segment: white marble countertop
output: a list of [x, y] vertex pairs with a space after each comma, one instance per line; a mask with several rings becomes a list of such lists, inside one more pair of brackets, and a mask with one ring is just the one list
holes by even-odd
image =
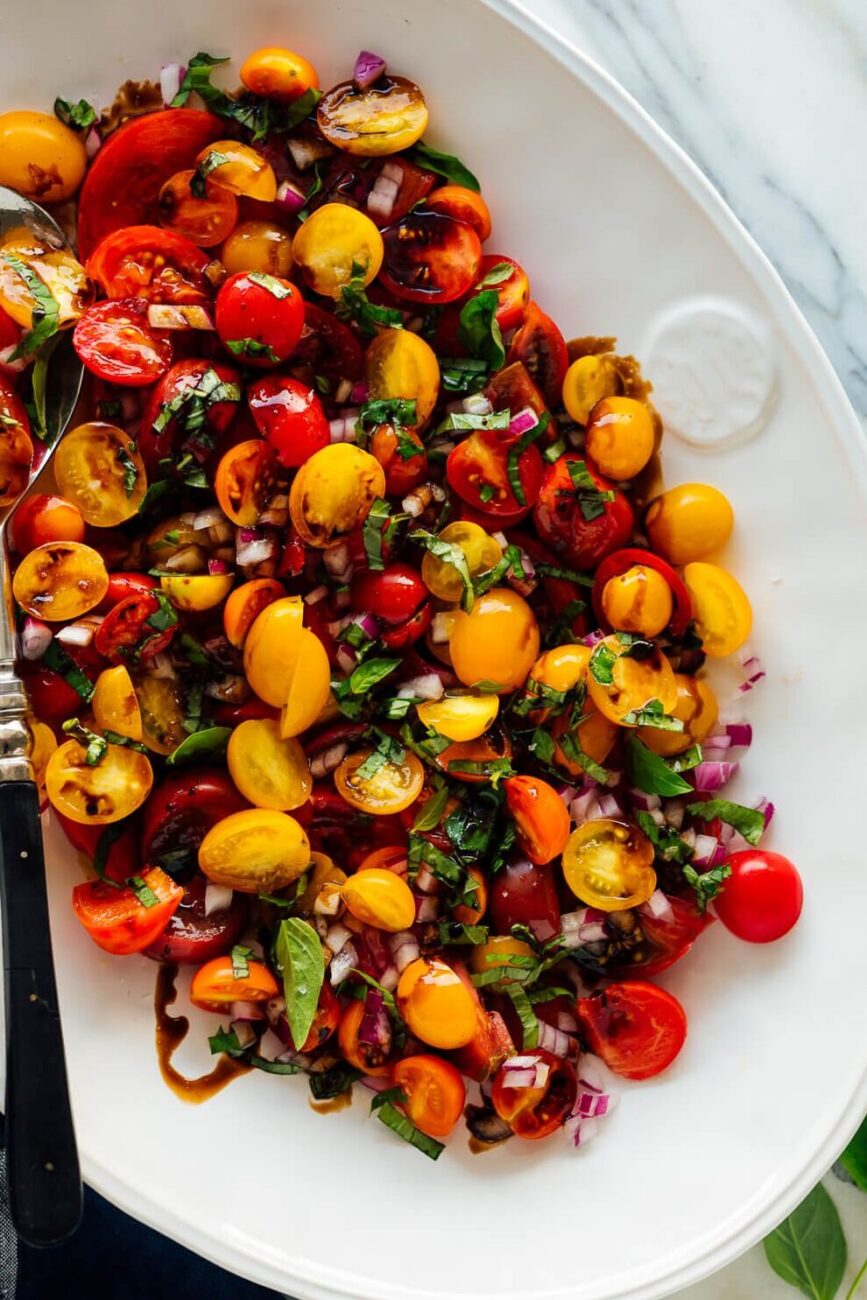
[[[701, 167], [776, 266], [831, 359], [861, 419], [867, 429], [867, 240], [865, 236], [867, 169], [867, 0], [617, 0], [522, 0], [525, 7], [609, 70]], [[760, 1245], [715, 1276], [678, 1294], [680, 1300], [780, 1300], [799, 1294], [772, 1274]], [[849, 1247], [849, 1265], [840, 1295], [844, 1295], [867, 1252], [867, 1195], [829, 1176], [825, 1182], [841, 1213]]]

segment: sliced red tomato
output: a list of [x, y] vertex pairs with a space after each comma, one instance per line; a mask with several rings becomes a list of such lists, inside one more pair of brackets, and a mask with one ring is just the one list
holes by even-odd
[[499, 1012], [480, 1010], [476, 1035], [468, 1044], [453, 1054], [453, 1058], [463, 1074], [480, 1083], [491, 1077], [504, 1060], [515, 1053], [515, 1046], [505, 1022]]
[[330, 443], [330, 430], [320, 400], [312, 388], [298, 380], [279, 375], [268, 375], [254, 381], [248, 386], [247, 397], [250, 409], [259, 431], [273, 446], [281, 463], [288, 467], [298, 467], [317, 451]]
[[249, 807], [227, 773], [217, 768], [189, 768], [164, 778], [155, 788], [145, 806], [141, 841], [144, 860], [162, 862], [173, 869], [195, 861], [196, 850], [209, 829], [225, 817]]
[[478, 235], [471, 227], [451, 216], [423, 209], [417, 209], [383, 230], [384, 258], [379, 280], [396, 297], [417, 302], [445, 303], [456, 301], [469, 291], [477, 278], [482, 254]]
[[210, 301], [210, 287], [203, 273], [209, 260], [206, 254], [188, 239], [155, 225], [133, 225], [114, 232], [102, 240], [88, 259], [86, 269], [109, 299], [141, 298], [154, 303], [205, 304]]
[[[508, 331], [520, 327], [526, 315], [530, 296], [529, 279], [520, 264], [508, 256], [497, 254], [487, 254], [482, 257], [479, 269], [477, 284], [473, 291], [473, 296], [489, 289], [497, 293], [499, 300], [496, 317], [502, 331]], [[485, 278], [494, 273], [495, 283], [485, 284]], [[505, 272], [505, 267], [512, 267], [511, 271]]]
[[146, 950], [146, 955], [157, 960], [179, 964], [201, 964], [228, 952], [240, 938], [248, 919], [246, 896], [236, 891], [229, 906], [206, 914], [205, 908], [208, 880], [198, 872], [184, 887], [183, 896], [165, 929]]
[[684, 1009], [676, 998], [665, 990], [643, 980], [612, 985], [578, 1001], [578, 1017], [583, 1035], [589, 1047], [616, 1073], [628, 1078], [638, 1080], [655, 1076], [670, 1066], [681, 1050], [687, 1034], [687, 1022]]
[[313, 303], [305, 300], [304, 307], [305, 317], [300, 339], [293, 352], [293, 365], [309, 366], [313, 375], [322, 375], [328, 382], [332, 392], [342, 379], [359, 380], [363, 372], [363, 352], [353, 332], [332, 314]]
[[206, 441], [196, 438], [202, 427], [198, 419], [198, 407], [205, 406], [204, 430], [210, 436], [224, 434], [238, 413], [241, 394], [240, 372], [228, 363], [197, 359], [177, 361], [153, 389], [146, 408], [139, 436], [139, 449], [149, 471], [155, 470], [160, 460], [172, 456], [187, 445], [207, 454], [210, 438]]
[[[539, 415], [547, 411], [545, 398], [525, 367], [521, 362], [513, 362], [496, 373], [491, 379], [485, 390], [485, 394], [491, 402], [495, 410], [507, 410], [517, 412], [529, 406]], [[547, 432], [552, 432], [552, 425]]]
[[147, 321], [148, 305], [142, 297], [97, 303], [88, 309], [78, 322], [73, 333], [73, 345], [79, 357], [90, 372], [109, 382], [127, 386], [141, 386], [153, 383], [169, 369], [172, 357], [172, 345], [166, 335], [151, 328]]
[[648, 947], [647, 960], [637, 962], [632, 954], [624, 961], [623, 968], [611, 968], [623, 979], [628, 979], [632, 970], [636, 970], [643, 977], [654, 976], [669, 968], [689, 952], [698, 936], [712, 923], [714, 918], [708, 913], [699, 914], [693, 902], [671, 895], [668, 900], [672, 910], [671, 916], [656, 917], [642, 913], [640, 922]]
[[186, 108], [149, 113], [130, 121], [110, 135], [90, 165], [80, 193], [78, 205], [78, 244], [80, 258], [87, 259], [100, 241], [108, 234], [123, 227], [145, 223], [157, 223], [159, 219], [159, 196], [162, 186], [179, 170], [195, 167], [197, 154], [225, 133], [225, 125], [208, 113]]
[[[446, 464], [446, 475], [451, 488], [474, 510], [481, 514], [494, 517], [501, 526], [515, 523], [526, 517], [537, 501], [544, 476], [544, 464], [537, 446], [532, 444], [519, 452], [514, 451], [518, 438], [505, 430], [479, 430], [471, 433], [449, 453]], [[520, 484], [524, 502], [518, 500], [515, 489], [515, 480]]]
[[133, 887], [118, 888], [110, 882], [98, 881], [81, 884], [73, 889], [73, 909], [77, 918], [98, 946], [112, 954], [125, 955], [142, 951], [153, 943], [165, 928], [182, 899], [184, 890], [157, 866], [145, 869], [138, 878], [141, 883], [137, 890]]
[[542, 311], [536, 303], [531, 301], [527, 309], [523, 323], [512, 340], [507, 356], [507, 363], [518, 361], [522, 362], [550, 406], [560, 406], [562, 399], [562, 385], [569, 362], [567, 347], [563, 335], [554, 321]]
[[157, 579], [148, 574], [132, 572], [109, 573], [109, 583], [106, 596], [98, 608], [100, 612], [105, 612], [129, 596], [136, 595], [153, 591], [159, 584]]
[[653, 569], [662, 576], [670, 588], [674, 607], [669, 626], [672, 635], [680, 636], [685, 632], [692, 615], [692, 602], [686, 586], [675, 570], [663, 559], [650, 551], [635, 547], [630, 547], [613, 552], [602, 561], [597, 570], [592, 595], [593, 607], [600, 627], [607, 630], [610, 626], [603, 612], [602, 596], [606, 583], [612, 578], [621, 575], [633, 566], [640, 565]]
[[[568, 453], [544, 468], [544, 477], [534, 512], [535, 524], [541, 538], [572, 566], [580, 570], [593, 570], [606, 556], [624, 545], [630, 538], [634, 523], [633, 511], [626, 495], [574, 453]], [[584, 490], [573, 483], [572, 473], [579, 473], [581, 462], [592, 486]], [[602, 494], [613, 491], [613, 499], [607, 501]], [[570, 473], [570, 464], [579, 467]]]
[[163, 628], [148, 622], [161, 613], [161, 604], [154, 595], [144, 592], [131, 595], [123, 599], [106, 614], [95, 635], [94, 642], [97, 651], [114, 664], [124, 663], [133, 657], [145, 662], [168, 648], [177, 630], [177, 622]]

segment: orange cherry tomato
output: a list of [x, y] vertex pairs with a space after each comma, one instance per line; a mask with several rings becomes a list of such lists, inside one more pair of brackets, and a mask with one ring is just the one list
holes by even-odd
[[478, 1000], [472, 989], [450, 965], [439, 957], [420, 957], [411, 963], [401, 974], [397, 989], [398, 1006], [411, 1033], [424, 1042], [443, 1051], [461, 1047], [470, 1041], [476, 1032]]
[[198, 849], [198, 865], [211, 881], [245, 893], [271, 892], [288, 884], [303, 874], [310, 862], [310, 848], [307, 836], [297, 820], [283, 811], [255, 808], [231, 813], [209, 829]]
[[263, 962], [250, 958], [246, 962], [247, 971], [246, 975], [236, 976], [233, 972], [233, 958], [228, 955], [215, 958], [199, 968], [194, 975], [190, 990], [190, 1001], [201, 1010], [223, 1013], [235, 1001], [264, 1002], [279, 995], [279, 987], [275, 977]]
[[62, 496], [51, 494], [36, 494], [26, 498], [16, 510], [12, 520], [13, 540], [15, 549], [23, 555], [38, 546], [53, 542], [83, 542], [85, 534], [85, 523], [77, 506]]
[[479, 868], [471, 867], [467, 871], [468, 876], [475, 882], [476, 887], [474, 905], [459, 904], [452, 909], [452, 915], [457, 922], [467, 925], [474, 925], [479, 923], [487, 910], [488, 898], [488, 891], [485, 877]]
[[390, 1073], [389, 1059], [392, 1053], [393, 1044], [371, 1044], [362, 1040], [358, 1035], [366, 1012], [366, 999], [352, 1001], [343, 1011], [337, 1031], [337, 1038], [340, 1051], [346, 1061], [355, 1068], [370, 1076], [383, 1077]]
[[684, 728], [681, 732], [655, 728], [651, 726], [639, 727], [636, 734], [645, 744], [657, 754], [668, 757], [684, 752], [695, 744], [701, 744], [711, 732], [718, 716], [718, 704], [715, 694], [704, 679], [683, 674], [675, 674], [677, 686], [677, 701], [670, 715], [683, 722]]
[[359, 870], [348, 878], [341, 891], [342, 900], [350, 913], [358, 920], [372, 927], [394, 933], [406, 930], [414, 923], [416, 914], [415, 899], [406, 881], [396, 873], [386, 868], [369, 867]]
[[471, 783], [488, 782], [491, 777], [492, 765], [499, 760], [512, 758], [512, 744], [507, 732], [497, 729], [474, 740], [455, 742], [449, 745], [436, 756], [435, 761], [440, 769], [456, 779]]
[[403, 760], [399, 763], [388, 761], [366, 776], [364, 766], [370, 760], [374, 750], [367, 748], [348, 755], [335, 770], [334, 781], [338, 791], [350, 806], [362, 812], [378, 815], [398, 813], [416, 801], [424, 786], [424, 768], [414, 754], [405, 749]]
[[490, 236], [492, 227], [490, 211], [486, 203], [480, 194], [468, 188], [454, 184], [447, 184], [436, 189], [427, 197], [426, 206], [433, 210], [450, 216], [471, 226], [483, 243]]
[[117, 744], [109, 744], [106, 752], [97, 764], [88, 763], [86, 749], [76, 740], [67, 740], [51, 755], [46, 768], [46, 786], [49, 799], [54, 808], [68, 818], [83, 825], [103, 825], [121, 820], [137, 810], [147, 799], [153, 784], [153, 772], [149, 759], [139, 752]]
[[125, 955], [143, 951], [163, 932], [184, 896], [184, 889], [157, 866], [145, 869], [137, 879], [142, 884], [120, 889], [106, 881], [91, 881], [74, 886], [72, 898], [74, 914], [97, 945], [109, 953]]
[[102, 557], [90, 547], [77, 542], [50, 542], [37, 547], [25, 556], [16, 570], [13, 581], [13, 593], [18, 603], [32, 616], [49, 621], [64, 621], [78, 618], [99, 604], [105, 595], [108, 587], [108, 575]]
[[253, 94], [282, 103], [292, 103], [311, 89], [319, 89], [318, 73], [311, 63], [300, 55], [282, 47], [264, 47], [253, 52], [242, 65], [240, 72], [241, 81]]
[[687, 1021], [684, 1009], [676, 998], [665, 990], [642, 980], [631, 980], [625, 983], [614, 984], [578, 1001], [578, 1016], [583, 1035], [589, 1046], [615, 1073], [636, 1080], [652, 1077], [667, 1069], [679, 1053], [686, 1039]]
[[221, 458], [216, 471], [214, 490], [220, 507], [231, 521], [241, 527], [254, 527], [273, 492], [279, 469], [276, 453], [270, 443], [262, 439], [250, 439], [229, 448]]
[[322, 987], [316, 1012], [308, 1035], [300, 1049], [303, 1053], [310, 1053], [325, 1042], [333, 1035], [339, 1024], [341, 1012], [340, 1003], [327, 981]]
[[504, 780], [507, 805], [516, 825], [518, 842], [533, 863], [540, 865], [550, 862], [562, 852], [570, 834], [570, 819], [566, 805], [551, 785], [541, 779], [531, 776], [518, 775]]
[[383, 495], [385, 488], [385, 476], [380, 464], [373, 456], [352, 444], [336, 443], [319, 449], [303, 463], [294, 479], [290, 491], [290, 514], [297, 533], [306, 544], [321, 549], [335, 545], [346, 538], [364, 522], [375, 499]]
[[270, 578], [260, 578], [244, 583], [232, 591], [228, 597], [223, 608], [223, 625], [226, 636], [230, 643], [237, 648], [242, 648], [247, 635], [254, 621], [267, 606], [286, 595], [285, 588], [278, 580]]
[[160, 225], [187, 239], [197, 246], [210, 248], [225, 241], [237, 225], [238, 218], [238, 201], [234, 194], [208, 177], [205, 182], [205, 195], [197, 198], [190, 189], [190, 183], [196, 174], [193, 168], [178, 171], [166, 181], [159, 193], [158, 205]]
[[[551, 720], [551, 734], [555, 741], [555, 763], [572, 776], [581, 777], [586, 770], [582, 765], [580, 759], [583, 754], [598, 764], [604, 764], [617, 739], [618, 733], [617, 725], [597, 709], [592, 700], [586, 699], [581, 718], [576, 728], [571, 726], [568, 711]], [[567, 735], [572, 741], [566, 740]]]
[[435, 211], [416, 209], [383, 231], [384, 256], [380, 276], [382, 284], [396, 296], [410, 301], [443, 304], [456, 301], [471, 289], [477, 278], [482, 255], [479, 237], [474, 228], [451, 216]]
[[207, 145], [196, 158], [196, 169], [199, 177], [212, 177], [215, 184], [235, 194], [266, 203], [272, 203], [276, 196], [277, 184], [274, 171], [263, 155], [248, 145], [226, 139]]
[[[377, 459], [385, 472], [386, 480], [385, 488], [388, 495], [402, 497], [406, 495], [419, 483], [426, 479], [428, 472], [428, 460], [420, 435], [413, 429], [402, 429], [399, 438], [392, 424], [380, 424], [371, 437], [369, 447], [370, 453]], [[412, 452], [411, 447], [418, 448], [417, 452]]]
[[12, 504], [26, 488], [34, 455], [34, 448], [30, 433], [30, 425], [26, 410], [18, 396], [0, 379], [0, 508]]
[[444, 1138], [449, 1135], [461, 1116], [466, 1099], [466, 1090], [459, 1070], [447, 1060], [431, 1055], [417, 1055], [400, 1059], [391, 1069], [391, 1084], [403, 1090], [406, 1100], [400, 1104], [414, 1125], [423, 1132], [434, 1138]]
[[512, 691], [523, 684], [538, 654], [540, 641], [539, 628], [534, 614], [525, 600], [508, 587], [492, 589], [477, 599], [470, 613], [456, 610], [449, 643], [454, 670], [465, 685], [472, 686], [489, 683], [483, 688], [500, 694]]
[[570, 1061], [560, 1058], [545, 1049], [538, 1048], [502, 1062], [494, 1081], [491, 1101], [500, 1118], [510, 1125], [516, 1135], [522, 1138], [535, 1140], [547, 1137], [559, 1127], [571, 1112], [577, 1096], [577, 1079], [575, 1069]]

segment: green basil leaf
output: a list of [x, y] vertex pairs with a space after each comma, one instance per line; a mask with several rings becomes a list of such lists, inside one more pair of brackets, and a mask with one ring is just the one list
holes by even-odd
[[83, 98], [75, 103], [59, 97], [54, 100], [54, 112], [58, 119], [73, 130], [81, 132], [85, 131], [97, 122], [98, 115], [95, 109]]
[[240, 1055], [243, 1050], [235, 1032], [231, 1029], [227, 1030], [221, 1025], [216, 1034], [209, 1036], [208, 1040], [211, 1054], [225, 1053], [234, 1056]]
[[33, 269], [23, 260], [10, 254], [3, 254], [3, 259], [24, 282], [34, 301], [32, 312], [32, 329], [24, 335], [8, 359], [12, 361], [32, 355], [50, 338], [59, 331], [59, 304], [47, 286]]
[[211, 726], [186, 737], [166, 759], [167, 765], [176, 766], [198, 761], [213, 761], [221, 758], [225, 753], [232, 730], [231, 727]]
[[829, 1194], [820, 1182], [805, 1199], [764, 1241], [765, 1254], [772, 1269], [785, 1281], [813, 1300], [833, 1300], [841, 1284], [847, 1261], [846, 1243], [838, 1212]]
[[403, 316], [399, 310], [370, 303], [360, 280], [352, 279], [349, 284], [341, 286], [340, 297], [335, 308], [335, 314], [341, 319], [354, 321], [364, 335], [372, 338], [381, 327], [403, 329]]
[[[269, 345], [250, 337], [226, 340], [224, 346], [237, 357], [264, 358], [274, 363], [280, 362], [280, 358]], [[253, 279], [253, 274], [247, 278]]]
[[368, 660], [355, 668], [348, 680], [352, 695], [365, 695], [398, 667], [402, 660], [396, 659], [377, 658]]
[[589, 522], [603, 514], [605, 509], [605, 503], [615, 500], [615, 492], [611, 490], [602, 490], [598, 488], [583, 459], [567, 462], [569, 476], [576, 491], [579, 508], [585, 520]]
[[267, 290], [275, 299], [282, 300], [291, 296], [293, 292], [292, 286], [284, 283], [279, 279], [265, 272], [257, 271], [247, 273], [247, 278], [254, 283]]
[[249, 975], [249, 960], [255, 957], [253, 950], [249, 946], [235, 944], [233, 947], [230, 954], [232, 965], [232, 974], [234, 979], [246, 979]]
[[414, 1126], [406, 1116], [396, 1109], [390, 1100], [383, 1100], [380, 1093], [371, 1106], [377, 1105], [375, 1111], [377, 1118], [394, 1131], [397, 1135], [433, 1160], [437, 1159], [445, 1148], [443, 1144], [430, 1137]]
[[461, 601], [461, 608], [467, 612], [472, 610], [474, 603], [474, 591], [472, 578], [469, 571], [467, 556], [462, 547], [455, 543], [445, 542], [425, 529], [418, 529], [408, 534], [408, 540], [421, 546], [430, 553], [454, 569], [463, 586]]
[[311, 1094], [314, 1099], [319, 1101], [332, 1099], [347, 1092], [357, 1080], [363, 1077], [362, 1072], [350, 1066], [342, 1060], [327, 1070], [317, 1073], [310, 1073], [308, 1081]]
[[657, 755], [635, 737], [629, 736], [627, 740], [627, 764], [630, 783], [646, 793], [669, 797], [693, 793], [693, 788], [661, 757]]
[[702, 914], [706, 911], [708, 903], [718, 896], [723, 889], [725, 880], [731, 876], [731, 867], [727, 864], [722, 864], [712, 869], [699, 872], [688, 863], [682, 866], [683, 877], [695, 893], [697, 910]]
[[193, 92], [198, 93], [203, 100], [211, 106], [212, 102], [216, 103], [217, 99], [228, 101], [229, 97], [223, 92], [212, 86], [210, 80], [210, 72], [212, 68], [230, 61], [228, 57], [216, 57], [204, 52], [200, 52], [190, 58], [185, 75], [178, 92], [169, 106], [173, 108], [184, 106]]
[[458, 331], [458, 337], [472, 357], [483, 360], [491, 371], [499, 370], [504, 364], [506, 353], [496, 313], [499, 307], [499, 295], [493, 290], [485, 290], [469, 300], [460, 312]]
[[860, 1189], [867, 1192], [867, 1118], [865, 1118], [855, 1135], [840, 1157], [840, 1161]]
[[357, 420], [364, 428], [372, 428], [385, 423], [407, 427], [417, 424], [417, 399], [398, 399], [373, 399], [363, 402], [359, 409]]
[[308, 922], [292, 917], [281, 921], [277, 934], [275, 950], [276, 959], [282, 974], [286, 1007], [285, 1013], [296, 1049], [301, 1049], [310, 1031], [316, 1012], [325, 974], [324, 954], [318, 934]]
[[206, 194], [206, 180], [211, 173], [220, 167], [229, 163], [230, 159], [227, 155], [215, 149], [211, 149], [206, 156], [197, 166], [189, 183], [189, 188], [192, 195], [198, 198], [204, 198]]
[[419, 832], [432, 830], [438, 826], [449, 798], [449, 790], [444, 783], [441, 788], [428, 798], [421, 807], [412, 825], [412, 832]]
[[473, 173], [455, 156], [435, 150], [420, 140], [408, 153], [409, 159], [418, 166], [443, 176], [451, 182], [468, 188], [476, 192], [480, 192], [480, 183]]
[[752, 846], [758, 845], [765, 829], [765, 818], [762, 812], [725, 799], [719, 798], [687, 804], [685, 811], [692, 816], [708, 822], [717, 818], [736, 829]]
[[42, 657], [42, 662], [48, 667], [59, 674], [85, 702], [89, 702], [94, 692], [94, 685], [83, 671], [74, 662], [56, 639], [52, 639]]
[[477, 284], [475, 288], [486, 288], [495, 286], [504, 282], [511, 277], [515, 271], [515, 267], [511, 262], [503, 261], [495, 264], [482, 278]]

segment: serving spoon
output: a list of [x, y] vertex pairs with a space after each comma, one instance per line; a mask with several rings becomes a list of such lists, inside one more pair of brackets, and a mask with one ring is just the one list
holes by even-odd
[[[38, 793], [30, 760], [31, 735], [26, 719], [29, 707], [26, 691], [15, 671], [14, 618], [8, 548], [8, 522], [17, 502], [0, 510], [0, 733], [0, 896], [2, 900], [6, 1041], [5, 1127], [11, 1220], [19, 1237], [32, 1246], [58, 1245], [76, 1230], [82, 1214], [82, 1186], [69, 1095], [52, 953]], [[83, 370], [67, 338], [62, 338], [51, 356], [51, 384], [46, 401], [46, 424], [50, 434], [30, 473], [29, 487], [48, 462], [73, 413], [81, 389]], [[23, 225], [58, 248], [70, 248], [57, 223], [42, 209], [9, 188], [0, 186], [0, 235]]]

